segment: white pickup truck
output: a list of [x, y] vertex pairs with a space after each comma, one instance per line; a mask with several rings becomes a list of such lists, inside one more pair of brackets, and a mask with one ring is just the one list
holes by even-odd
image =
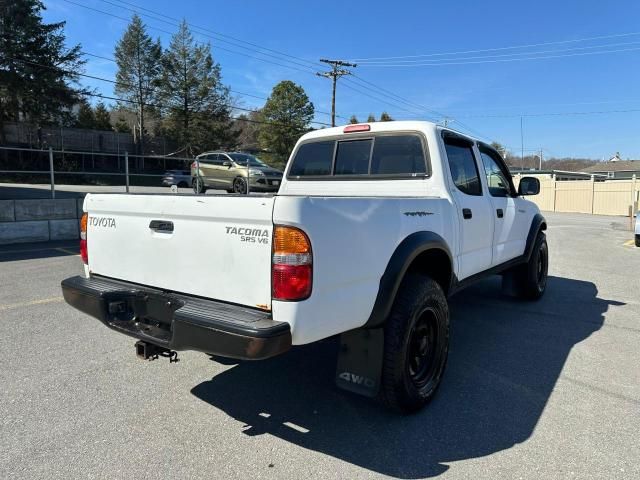
[[284, 353], [294, 345], [302, 345], [340, 334], [341, 345], [335, 378], [339, 386], [360, 394], [379, 397], [388, 407], [404, 412], [416, 411], [432, 398], [441, 380], [448, 354], [449, 330], [448, 297], [472, 282], [493, 274], [503, 274], [503, 288], [533, 301], [545, 292], [548, 262], [546, 223], [535, 204], [520, 197], [539, 193], [540, 183], [533, 177], [522, 178], [517, 189], [501, 156], [487, 144], [431, 123], [396, 121], [325, 129], [305, 134], [295, 146], [277, 195], [90, 194], [85, 197], [80, 250], [85, 264], [85, 274], [61, 282], [65, 301], [115, 330], [135, 338], [139, 357], [175, 356], [175, 350], [192, 350], [239, 359], [263, 359]]

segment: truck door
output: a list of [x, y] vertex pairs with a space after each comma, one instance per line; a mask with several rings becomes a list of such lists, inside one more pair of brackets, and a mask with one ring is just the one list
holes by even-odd
[[483, 188], [479, 172], [479, 164], [474, 151], [474, 141], [453, 132], [443, 131], [442, 135], [450, 171], [452, 184], [450, 188], [458, 215], [459, 231], [458, 279], [462, 279], [491, 268], [492, 260], [494, 219], [491, 203]]
[[526, 213], [522, 208], [518, 208], [518, 200], [516, 191], [507, 168], [499, 153], [486, 144], [478, 143], [478, 149], [482, 162], [489, 196], [492, 206], [492, 213], [495, 223], [493, 239], [493, 265], [498, 265], [523, 254], [525, 246], [528, 229], [526, 224], [528, 217]]

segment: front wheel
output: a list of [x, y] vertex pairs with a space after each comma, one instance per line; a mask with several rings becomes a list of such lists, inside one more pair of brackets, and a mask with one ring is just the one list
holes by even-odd
[[404, 280], [399, 290], [391, 312], [384, 326], [384, 354], [380, 393], [380, 400], [391, 409], [405, 413], [415, 412], [428, 403], [433, 397], [440, 383], [447, 361], [449, 341], [449, 311], [447, 301], [443, 291], [439, 284], [428, 276], [410, 273]]
[[541, 232], [537, 238], [529, 262], [516, 268], [513, 272], [517, 294], [522, 298], [528, 300], [538, 300], [543, 296], [546, 290], [548, 271], [548, 264], [549, 260], [548, 247], [545, 234]]

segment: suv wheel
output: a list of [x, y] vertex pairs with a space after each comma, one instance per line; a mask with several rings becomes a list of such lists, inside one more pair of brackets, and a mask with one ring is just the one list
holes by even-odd
[[193, 181], [192, 185], [193, 189], [196, 194], [201, 194], [205, 193], [207, 189], [202, 178], [198, 177], [196, 177]]
[[449, 333], [449, 311], [446, 298], [439, 284], [428, 276], [412, 274], [405, 278], [399, 290], [391, 312], [385, 323], [384, 330], [384, 354], [380, 393], [380, 399], [386, 406], [403, 413], [416, 412], [433, 398], [442, 378], [448, 355]]
[[242, 177], [238, 177], [234, 179], [233, 184], [233, 192], [237, 194], [246, 194], [247, 192], [247, 185], [245, 179]]

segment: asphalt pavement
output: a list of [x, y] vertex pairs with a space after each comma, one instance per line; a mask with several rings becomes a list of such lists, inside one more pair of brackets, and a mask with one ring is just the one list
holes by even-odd
[[75, 241], [0, 247], [0, 478], [201, 478], [214, 479], [283, 478], [396, 478], [491, 479], [638, 479], [640, 470], [640, 248], [633, 247], [627, 218], [545, 213], [549, 223], [550, 275], [547, 294], [537, 303], [526, 303], [500, 295], [499, 278], [486, 280], [456, 295], [451, 301], [452, 329], [450, 356], [442, 386], [433, 402], [419, 414], [398, 417], [369, 400], [338, 390], [333, 383], [337, 347], [335, 339], [297, 348], [278, 358], [260, 362], [235, 362], [192, 352], [180, 352], [180, 362], [174, 365], [163, 359], [147, 363], [136, 358], [132, 339], [111, 331], [62, 302], [59, 281], [83, 271]]

